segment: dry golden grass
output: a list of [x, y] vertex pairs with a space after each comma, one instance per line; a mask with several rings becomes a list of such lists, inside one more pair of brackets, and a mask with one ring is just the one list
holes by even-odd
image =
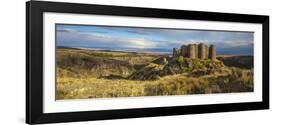
[[77, 57], [77, 56], [81, 57], [85, 57], [89, 58], [94, 57], [100, 57], [110, 59], [114, 59], [122, 61], [126, 61], [133, 65], [136, 64], [141, 64], [145, 63], [150, 62], [156, 59], [159, 55], [152, 54], [138, 53], [119, 52], [110, 52], [94, 50], [88, 50], [70, 49], [63, 49], [59, 48], [61, 49], [56, 49], [56, 51], [58, 59], [62, 57], [72, 56]]
[[196, 77], [187, 77], [186, 74], [179, 74], [177, 75], [167, 76], [163, 77], [159, 80], [149, 81], [128, 80], [124, 79], [113, 79], [115, 80], [97, 78], [91, 77], [93, 78], [79, 78], [61, 77], [57, 79], [57, 88], [56, 99], [75, 99], [98, 98], [124, 97], [145, 96], [175, 95], [197, 94], [212, 93], [216, 93], [245, 92], [253, 90], [253, 79], [247, 76], [239, 77], [229, 74], [220, 74], [204, 76], [195, 78]]
[[[63, 49], [57, 49], [57, 69], [56, 73], [57, 77], [56, 86], [56, 100], [71, 99], [104, 98], [123, 97], [150, 96], [173, 95], [199, 94], [214, 93], [248, 92], [253, 91], [253, 71], [239, 68], [227, 68], [219, 72], [215, 72], [211, 74], [195, 76], [186, 73], [164, 76], [157, 80], [128, 80], [126, 77], [133, 73], [136, 70], [132, 67], [137, 64], [142, 64], [149, 63], [153, 60], [159, 58], [156, 55], [119, 52], [110, 52], [87, 50]], [[102, 75], [108, 76], [109, 75], [113, 75], [112, 77], [108, 78]], [[108, 61], [103, 59], [114, 59]], [[98, 62], [101, 65], [96, 65]], [[119, 74], [119, 77], [114, 76]], [[96, 62], [94, 65], [93, 62]]]

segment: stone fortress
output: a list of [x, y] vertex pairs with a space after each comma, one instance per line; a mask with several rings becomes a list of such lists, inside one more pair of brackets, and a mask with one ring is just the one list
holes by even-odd
[[183, 56], [184, 57], [194, 59], [196, 58], [201, 59], [209, 59], [216, 60], [216, 50], [215, 45], [211, 45], [209, 46], [205, 44], [201, 43], [199, 44], [194, 44], [182, 45], [180, 49], [176, 48], [173, 48], [173, 57]]

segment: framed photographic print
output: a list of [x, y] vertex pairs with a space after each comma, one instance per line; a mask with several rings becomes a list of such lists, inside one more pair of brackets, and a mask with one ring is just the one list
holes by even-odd
[[269, 109], [269, 16], [191, 11], [160, 9], [112, 6], [52, 2], [30, 1], [26, 3], [26, 45], [27, 66], [26, 77], [26, 122], [30, 124], [112, 119], [160, 116], [222, 112], [265, 109]]

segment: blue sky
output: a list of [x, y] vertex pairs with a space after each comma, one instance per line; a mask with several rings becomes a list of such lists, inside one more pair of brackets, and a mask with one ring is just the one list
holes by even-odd
[[236, 32], [214, 31], [192, 30], [167, 29], [151, 28], [124, 27], [97, 26], [75, 25], [70, 25], [56, 24], [56, 40], [57, 46], [76, 47], [108, 49], [117, 49], [127, 51], [125, 50], [137, 51], [144, 50], [142, 51], [161, 52], [172, 52], [172, 48], [176, 47], [179, 48], [182, 44], [197, 43], [201, 43], [212, 44], [216, 45], [218, 54], [232, 54], [249, 55], [253, 55], [253, 33], [247, 32]]

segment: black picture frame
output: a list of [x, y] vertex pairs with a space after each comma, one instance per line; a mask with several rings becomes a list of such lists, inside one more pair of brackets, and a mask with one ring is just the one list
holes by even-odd
[[[132, 118], [143, 117], [162, 116], [175, 115], [194, 114], [205, 113], [222, 112], [239, 111], [250, 110], [269, 109], [269, 16], [259, 15], [235, 14], [210, 12], [188, 11], [179, 10], [157, 9], [148, 8], [126, 7], [116, 6], [94, 5], [86, 4], [68, 3], [56, 2], [28, 1], [26, 4], [26, 123], [31, 124], [67, 122], [111, 119]], [[262, 61], [263, 76], [262, 93], [262, 102], [244, 102], [240, 103], [218, 104], [183, 106], [148, 108], [116, 110], [92, 111], [71, 112], [63, 113], [43, 113], [43, 55], [43, 12], [55, 12], [66, 13], [87, 14], [109, 15], [122, 16], [145, 17], [173, 19], [189, 19], [194, 20], [215, 21], [232, 22], [253, 23], [262, 24]]]

